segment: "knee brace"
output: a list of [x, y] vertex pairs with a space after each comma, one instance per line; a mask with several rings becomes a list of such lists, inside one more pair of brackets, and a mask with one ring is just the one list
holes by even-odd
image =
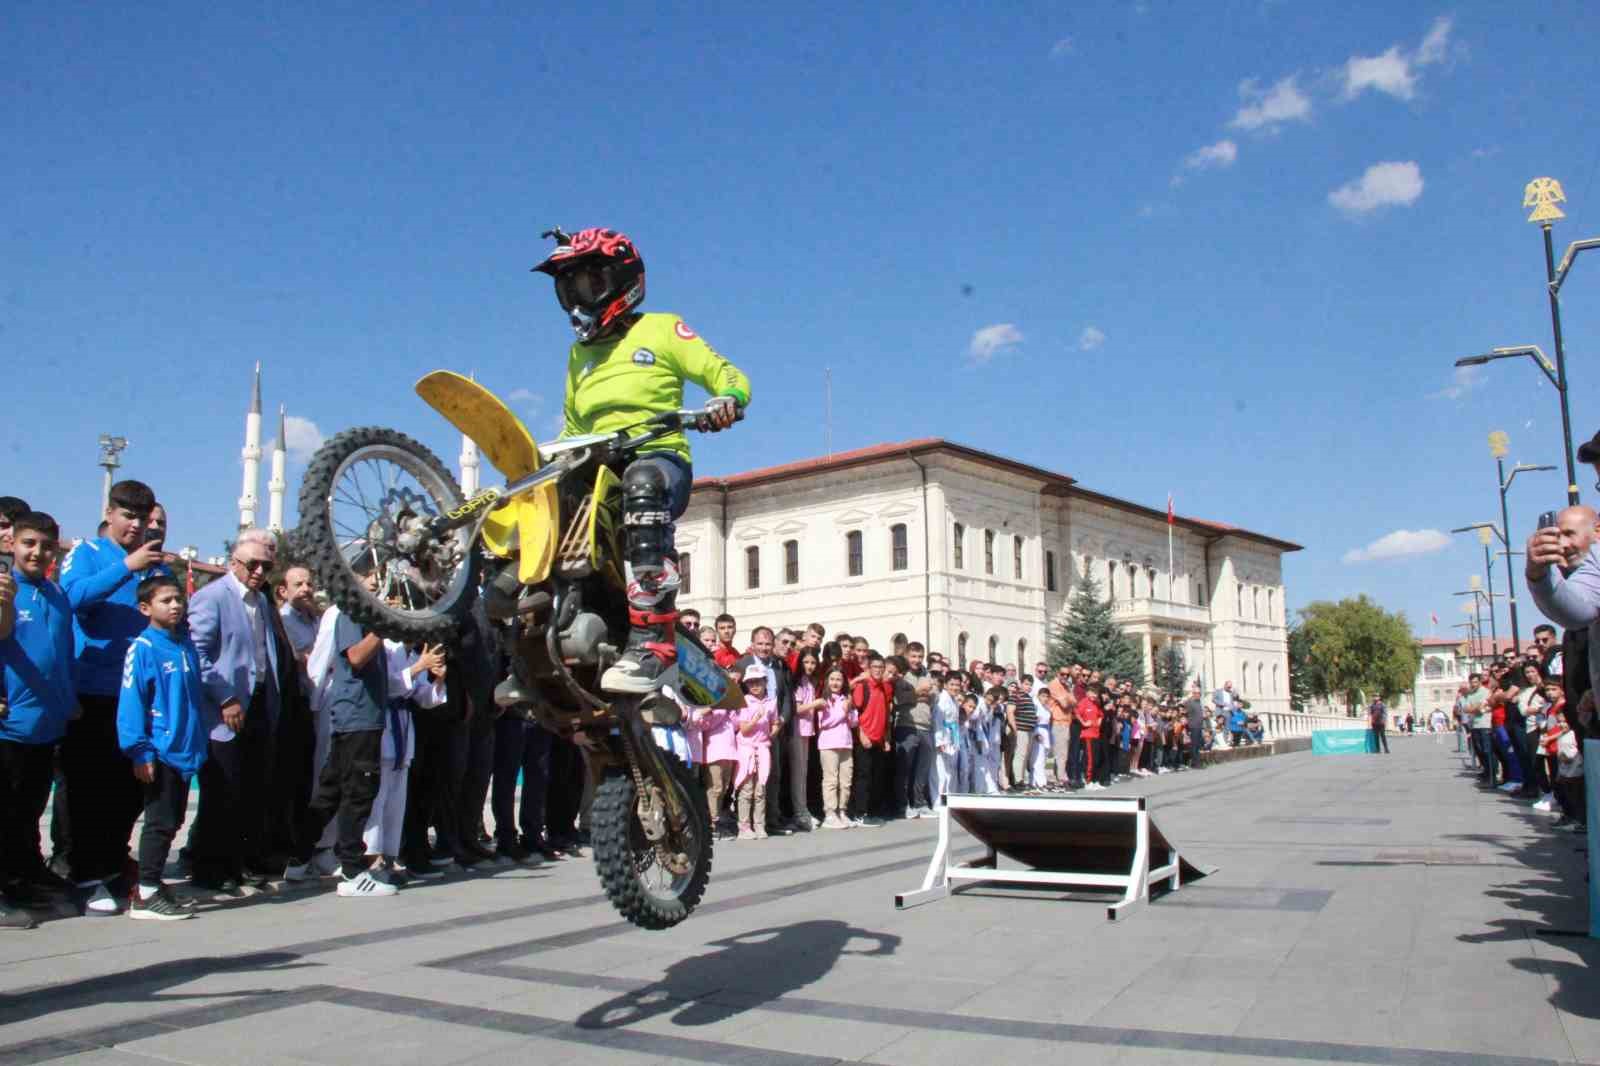
[[643, 608], [670, 605], [678, 584], [678, 577], [673, 548], [673, 527], [666, 477], [651, 463], [635, 462], [626, 469], [623, 478], [623, 520], [626, 540], [625, 557], [629, 599], [633, 606]]

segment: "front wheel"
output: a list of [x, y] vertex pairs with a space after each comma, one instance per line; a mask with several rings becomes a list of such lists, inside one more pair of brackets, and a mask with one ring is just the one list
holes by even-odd
[[479, 554], [471, 539], [470, 527], [460, 527], [436, 538], [428, 523], [462, 504], [462, 492], [447, 468], [431, 451], [405, 434], [379, 427], [363, 427], [338, 434], [319, 449], [306, 470], [299, 501], [298, 545], [333, 604], [352, 619], [388, 638], [411, 643], [449, 640], [477, 594]]
[[641, 822], [637, 790], [632, 777], [625, 769], [606, 778], [597, 789], [592, 805], [591, 828], [595, 864], [606, 895], [623, 917], [642, 928], [661, 931], [686, 919], [700, 901], [709, 879], [712, 856], [712, 828], [706, 797], [693, 771], [674, 755], [664, 751], [660, 754], [670, 770], [670, 784], [691, 813], [686, 826], [677, 834], [669, 830], [659, 843], [650, 841]]

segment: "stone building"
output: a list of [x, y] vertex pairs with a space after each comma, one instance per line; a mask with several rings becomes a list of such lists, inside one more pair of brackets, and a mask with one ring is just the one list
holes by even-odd
[[1048, 624], [1064, 618], [1072, 585], [1087, 571], [1111, 597], [1118, 622], [1142, 646], [1146, 664], [1169, 643], [1181, 647], [1193, 675], [1210, 687], [1231, 679], [1261, 711], [1289, 709], [1282, 555], [1301, 546], [1257, 532], [1169, 513], [1083, 488], [1073, 478], [941, 439], [888, 444], [717, 478], [700, 478], [676, 533], [685, 584], [679, 604], [699, 609], [707, 621], [724, 610], [739, 619], [741, 640], [753, 624], [822, 625], [866, 635], [881, 648], [902, 634], [964, 662], [977, 658], [1029, 667], [1044, 655]]

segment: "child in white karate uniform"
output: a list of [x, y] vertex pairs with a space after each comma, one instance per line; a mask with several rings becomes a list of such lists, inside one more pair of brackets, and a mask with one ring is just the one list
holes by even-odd
[[981, 742], [977, 766], [976, 790], [983, 794], [997, 794], [1000, 790], [1000, 776], [1005, 718], [1006, 690], [999, 686], [993, 686], [980, 698], [977, 713], [977, 729]]
[[937, 812], [942, 798], [949, 789], [956, 772], [960, 743], [960, 713], [959, 702], [963, 685], [959, 672], [950, 672], [932, 708], [932, 731], [935, 750], [933, 786], [930, 797], [932, 808]]
[[363, 836], [369, 854], [381, 856], [381, 879], [403, 882], [406, 878], [396, 859], [401, 846], [410, 764], [414, 756], [415, 744], [411, 704], [424, 708], [436, 707], [445, 701], [445, 654], [442, 646], [426, 647], [420, 655], [412, 655], [404, 644], [385, 639], [384, 648], [388, 679], [388, 703], [381, 745], [380, 787]]

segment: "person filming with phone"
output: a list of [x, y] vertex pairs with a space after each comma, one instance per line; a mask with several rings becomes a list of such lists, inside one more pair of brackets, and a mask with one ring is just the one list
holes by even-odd
[[[1593, 508], [1575, 504], [1554, 515], [1554, 525], [1542, 524], [1526, 542], [1525, 579], [1536, 605], [1547, 618], [1568, 629], [1588, 630], [1588, 679], [1600, 672], [1600, 632], [1600, 557], [1594, 548], [1599, 520]], [[1584, 734], [1595, 735], [1592, 694], [1585, 683], [1579, 692], [1568, 691], [1569, 707], [1574, 696], [1581, 696], [1575, 721]], [[1572, 680], [1582, 673], [1570, 657], [1565, 677]]]

